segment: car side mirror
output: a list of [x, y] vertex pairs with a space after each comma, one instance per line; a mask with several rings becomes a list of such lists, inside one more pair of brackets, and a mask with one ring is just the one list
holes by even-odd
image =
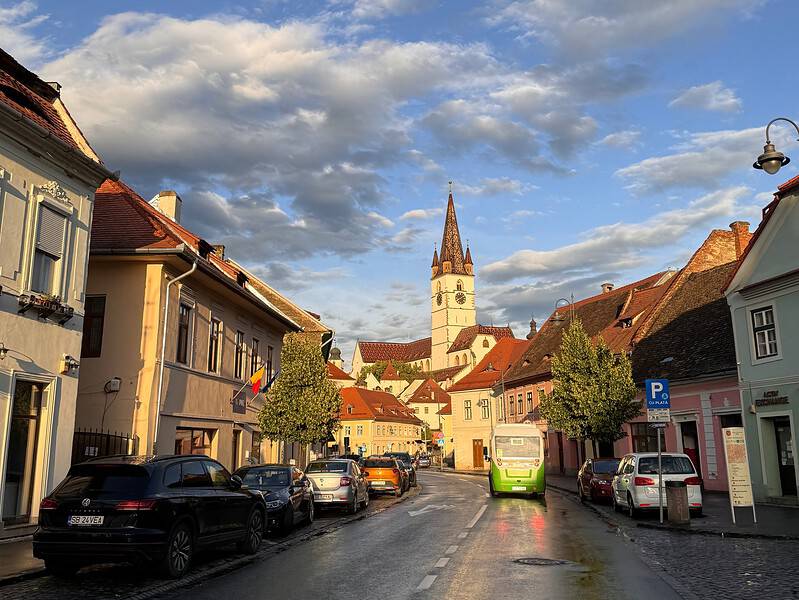
[[489, 451], [487, 447], [483, 447], [483, 454], [484, 460], [490, 460], [490, 458]]
[[230, 480], [231, 484], [232, 489], [240, 489], [244, 487], [243, 480], [237, 475], [232, 475]]

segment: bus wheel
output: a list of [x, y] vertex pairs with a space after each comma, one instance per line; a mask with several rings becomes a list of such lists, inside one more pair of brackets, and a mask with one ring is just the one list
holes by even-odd
[[489, 490], [492, 497], [498, 497], [499, 495], [494, 489], [493, 485], [493, 481], [491, 477], [489, 477]]

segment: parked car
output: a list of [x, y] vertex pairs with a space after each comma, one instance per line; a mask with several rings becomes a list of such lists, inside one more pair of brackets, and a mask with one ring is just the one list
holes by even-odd
[[267, 512], [266, 526], [285, 534], [291, 531], [297, 523], [312, 523], [314, 518], [314, 499], [313, 490], [308, 479], [302, 471], [296, 467], [276, 464], [264, 464], [266, 465], [243, 466], [233, 474], [241, 478], [244, 486], [259, 493], [263, 496]]
[[431, 460], [429, 454], [422, 454], [417, 458], [417, 463], [419, 468], [429, 468], [431, 465]]
[[83, 566], [94, 563], [155, 561], [164, 575], [174, 578], [184, 575], [190, 567], [195, 552], [201, 548], [235, 541], [240, 551], [250, 554], [257, 552], [263, 537], [265, 507], [262, 495], [243, 487], [240, 478], [230, 475], [220, 463], [205, 456], [115, 456], [94, 459], [71, 467], [65, 479], [40, 504], [39, 528], [33, 537], [33, 555], [43, 560], [48, 571], [57, 576], [72, 576]]
[[395, 459], [390, 457], [374, 456], [369, 456], [364, 463], [364, 472], [369, 488], [370, 493], [392, 493], [398, 497], [402, 496], [406, 486], [403, 472]]
[[383, 456], [388, 456], [396, 459], [401, 467], [406, 473], [408, 481], [408, 485], [406, 487], [406, 491], [412, 487], [416, 487], [417, 483], [416, 470], [414, 466], [414, 462], [409, 453], [405, 452], [386, 452]]
[[343, 506], [352, 514], [357, 513], [359, 507], [367, 508], [369, 501], [368, 487], [363, 472], [354, 460], [337, 458], [312, 461], [307, 467], [305, 473], [313, 485], [314, 501], [319, 506]]
[[580, 500], [584, 500], [590, 496], [591, 501], [596, 502], [601, 499], [606, 500], [610, 500], [612, 495], [612, 481], [620, 462], [620, 458], [590, 458], [584, 462], [578, 473], [577, 479], [578, 495]]
[[[659, 509], [658, 472], [658, 457], [656, 453], [634, 453], [623, 456], [612, 484], [612, 503], [616, 511], [626, 510], [631, 518], [636, 517], [641, 510]], [[687, 488], [689, 508], [693, 516], [701, 515], [703, 503], [701, 487], [702, 482], [691, 460], [685, 453], [662, 453], [662, 468], [664, 485], [663, 496], [663, 504], [666, 508], [665, 482], [671, 480], [684, 481]]]

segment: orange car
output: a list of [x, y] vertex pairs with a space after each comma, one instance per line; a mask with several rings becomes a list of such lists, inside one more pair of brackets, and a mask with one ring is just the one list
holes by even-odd
[[395, 458], [373, 456], [366, 459], [364, 463], [362, 471], [366, 478], [370, 493], [379, 493], [388, 492], [393, 494], [398, 497], [402, 495], [405, 487], [402, 478], [403, 477]]

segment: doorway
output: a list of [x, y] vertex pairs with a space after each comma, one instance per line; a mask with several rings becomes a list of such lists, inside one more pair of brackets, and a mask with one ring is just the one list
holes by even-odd
[[483, 446], [483, 439], [473, 439], [473, 467], [480, 470], [484, 469]]
[[39, 437], [42, 400], [45, 385], [24, 381], [16, 381], [11, 413], [11, 420], [8, 439], [6, 472], [4, 480], [5, 491], [3, 496], [2, 519], [4, 526], [26, 523], [30, 521], [34, 489], [34, 483], [37, 473], [37, 452]]
[[683, 452], [689, 456], [695, 467], [699, 476], [702, 477], [698, 434], [696, 421], [684, 421], [680, 423], [680, 429], [682, 441]]
[[780, 478], [781, 489], [784, 496], [789, 495], [794, 497], [797, 493], [795, 467], [792, 440], [792, 436], [789, 417], [773, 419], [774, 427]]

